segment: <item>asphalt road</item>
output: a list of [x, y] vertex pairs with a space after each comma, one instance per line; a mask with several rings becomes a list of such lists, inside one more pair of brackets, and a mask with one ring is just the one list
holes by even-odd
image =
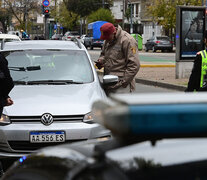
[[[173, 51], [172, 53], [166, 52], [159, 52], [159, 51], [154, 53], [149, 51], [149, 52], [140, 51], [139, 54], [139, 56], [141, 64], [146, 63], [156, 64], [157, 63], [166, 63], [175, 64], [175, 54]], [[98, 58], [100, 54], [101, 50], [100, 48], [94, 48], [94, 50], [89, 50], [88, 48], [88, 51], [93, 61], [96, 61]]]

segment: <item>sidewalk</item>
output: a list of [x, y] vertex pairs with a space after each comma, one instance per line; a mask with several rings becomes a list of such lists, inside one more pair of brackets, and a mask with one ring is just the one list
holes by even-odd
[[[179, 91], [183, 91], [186, 89], [188, 82], [189, 79], [176, 79], [175, 76], [175, 65], [164, 64], [160, 65], [155, 64], [153, 65], [147, 64], [149, 65], [143, 64], [142, 63], [139, 71], [136, 76], [136, 82], [148, 85], [156, 86], [164, 88], [173, 89]], [[100, 70], [96, 69], [98, 73], [102, 73], [104, 69]]]
[[160, 67], [158, 66], [151, 65], [145, 66], [141, 64], [140, 70], [136, 76], [136, 82], [139, 83], [161, 87], [165, 88], [174, 89], [179, 91], [183, 91], [186, 89], [188, 82], [189, 79], [176, 79], [175, 76], [175, 66], [173, 66], [169, 67], [168, 65], [164, 65]]

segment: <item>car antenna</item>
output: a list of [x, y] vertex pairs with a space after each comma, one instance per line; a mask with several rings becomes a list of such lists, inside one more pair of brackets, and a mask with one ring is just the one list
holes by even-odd
[[81, 43], [76, 37], [72, 37], [71, 40], [73, 41], [77, 41], [75, 43], [77, 44], [80, 49], [82, 49]]
[[1, 44], [1, 50], [3, 50], [5, 45], [5, 39], [2, 39]]

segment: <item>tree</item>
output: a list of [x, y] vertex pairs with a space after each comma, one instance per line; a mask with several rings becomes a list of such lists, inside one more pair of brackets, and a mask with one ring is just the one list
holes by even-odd
[[103, 7], [102, 1], [103, 3], [104, 1], [104, 8], [108, 8], [109, 10], [109, 8], [112, 4], [113, 0], [103, 0], [105, 1], [101, 0], [63, 0], [68, 10], [80, 15], [81, 17], [85, 17], [89, 15], [90, 13], [91, 15], [91, 12], [95, 11], [102, 7]]
[[90, 23], [96, 21], [100, 21], [100, 20], [109, 22], [114, 23], [115, 21], [114, 17], [111, 11], [107, 9], [101, 8], [100, 9], [92, 13], [88, 16], [88, 23]]
[[53, 16], [57, 22], [61, 24], [61, 25], [67, 29], [72, 30], [79, 25], [80, 16], [77, 14], [73, 12], [69, 11], [68, 10], [63, 2], [62, 4], [61, 2], [60, 6], [61, 8], [59, 12], [55, 12], [57, 11], [53, 8], [51, 10], [51, 16]]
[[25, 23], [27, 23], [28, 16], [31, 14], [29, 13], [35, 10], [37, 12], [39, 11], [40, 13], [40, 5], [39, 5], [37, 0], [4, 0], [4, 1], [7, 11], [10, 11], [17, 20], [19, 23], [19, 28], [24, 29], [25, 29]]
[[4, 8], [0, 8], [0, 20], [2, 26], [4, 27], [0, 27], [4, 29], [0, 29], [1, 32], [5, 33], [7, 29], [7, 28], [11, 23], [11, 15], [10, 11], [8, 11]]
[[201, 0], [153, 0], [147, 8], [147, 14], [151, 16], [154, 23], [159, 23], [157, 24], [162, 25], [167, 35], [169, 35], [169, 33], [172, 37], [172, 28], [173, 30], [176, 26], [176, 6], [179, 5], [195, 5], [193, 6], [199, 5], [197, 6], [202, 5], [202, 4]]

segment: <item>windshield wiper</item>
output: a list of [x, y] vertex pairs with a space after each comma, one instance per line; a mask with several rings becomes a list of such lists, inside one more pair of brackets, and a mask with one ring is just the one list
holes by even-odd
[[62, 85], [69, 84], [83, 84], [83, 82], [79, 82], [71, 80], [40, 80], [36, 81], [29, 81], [26, 83], [30, 85], [33, 84], [55, 84], [59, 85], [60, 83], [60, 85], [64, 84]]
[[9, 67], [9, 70], [16, 71], [32, 71], [39, 70], [42, 68], [39, 66], [30, 66], [26, 67]]
[[14, 81], [14, 84], [18, 85], [16, 84], [20, 85], [18, 84], [22, 85], [26, 85], [28, 83], [25, 81]]

